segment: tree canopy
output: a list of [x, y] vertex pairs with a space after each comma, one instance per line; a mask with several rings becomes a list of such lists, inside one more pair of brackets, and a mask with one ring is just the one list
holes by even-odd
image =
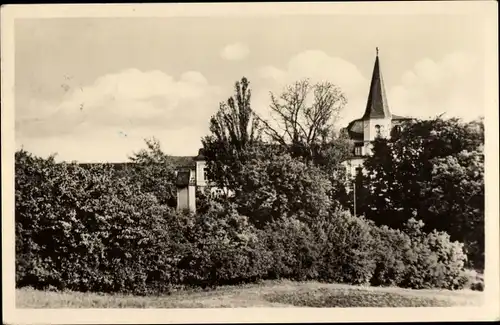
[[261, 137], [261, 130], [259, 121], [251, 107], [251, 91], [249, 82], [244, 76], [241, 80], [235, 83], [235, 94], [226, 101], [221, 103], [217, 113], [210, 120], [210, 134], [202, 139], [203, 151], [207, 164], [207, 174], [209, 179], [221, 188], [232, 190], [237, 186], [237, 182], [236, 178], [241, 165], [245, 163], [248, 149], [260, 141]]
[[389, 139], [376, 139], [373, 144], [372, 156], [367, 157], [364, 164], [367, 174], [363, 184], [370, 190], [366, 200], [359, 201], [359, 211], [378, 223], [398, 228], [412, 216], [424, 221], [427, 230], [437, 229], [448, 232], [454, 240], [465, 242], [471, 258], [476, 265], [482, 265], [482, 253], [484, 242], [484, 161], [482, 149], [484, 141], [484, 128], [481, 120], [466, 123], [456, 119], [447, 119], [437, 118], [430, 120], [415, 120], [403, 124], [400, 132]]

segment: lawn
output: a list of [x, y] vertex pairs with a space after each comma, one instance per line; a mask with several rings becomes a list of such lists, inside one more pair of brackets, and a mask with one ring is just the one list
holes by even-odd
[[226, 286], [211, 290], [196, 289], [175, 292], [169, 295], [144, 297], [128, 295], [70, 292], [58, 292], [40, 291], [27, 288], [16, 289], [16, 302], [17, 308], [213, 308], [236, 307], [435, 307], [458, 306], [481, 306], [484, 297], [483, 293], [469, 290], [452, 291], [444, 290], [415, 290], [396, 288], [361, 287], [338, 284], [327, 284], [315, 282], [265, 281], [258, 284], [235, 286]]

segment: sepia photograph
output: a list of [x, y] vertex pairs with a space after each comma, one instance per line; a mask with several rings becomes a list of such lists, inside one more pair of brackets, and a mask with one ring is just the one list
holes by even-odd
[[498, 226], [498, 3], [490, 1], [443, 2], [171, 4], [103, 5], [31, 5], [2, 7], [2, 238], [3, 299], [8, 324], [124, 322], [259, 322], [384, 320], [388, 321], [499, 319]]

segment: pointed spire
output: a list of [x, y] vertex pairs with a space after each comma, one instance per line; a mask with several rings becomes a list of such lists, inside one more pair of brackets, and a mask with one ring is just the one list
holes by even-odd
[[362, 119], [392, 117], [388, 106], [386, 93], [382, 76], [380, 69], [379, 56], [379, 50], [377, 46], [376, 51], [376, 58], [373, 71], [370, 87], [366, 109]]

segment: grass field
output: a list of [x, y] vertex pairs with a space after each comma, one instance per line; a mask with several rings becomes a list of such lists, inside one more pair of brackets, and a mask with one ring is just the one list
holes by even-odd
[[483, 293], [469, 290], [454, 291], [442, 290], [415, 290], [396, 288], [385, 288], [361, 287], [337, 284], [326, 284], [315, 282], [265, 281], [259, 284], [221, 287], [213, 290], [189, 290], [175, 292], [169, 295], [140, 297], [141, 296], [70, 292], [58, 292], [40, 291], [26, 288], [16, 289], [16, 308], [213, 308], [236, 307], [436, 307], [459, 306], [481, 306], [483, 299]]

